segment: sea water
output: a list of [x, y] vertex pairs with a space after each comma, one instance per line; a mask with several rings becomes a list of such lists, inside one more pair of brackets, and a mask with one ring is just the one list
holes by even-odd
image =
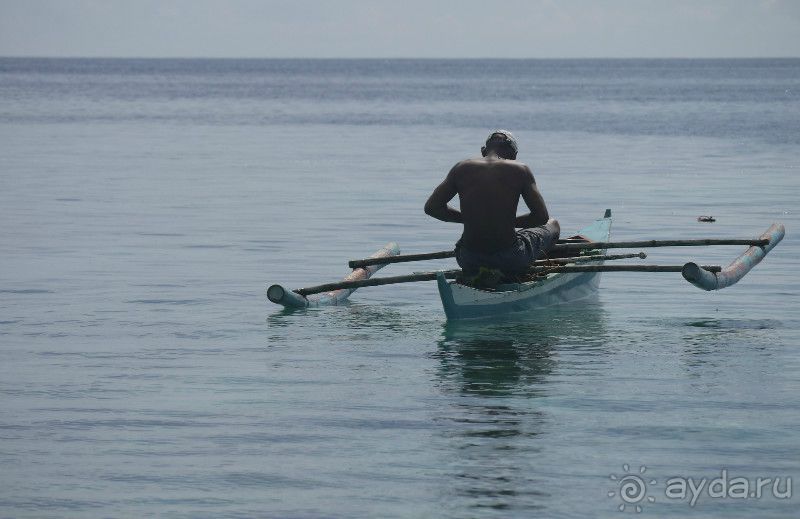
[[[162, 517], [179, 518], [620, 517], [620, 511], [664, 517], [790, 517], [800, 509], [800, 286], [796, 267], [800, 248], [800, 60], [99, 60], [1, 59], [0, 64], [0, 517]], [[612, 209], [614, 239], [754, 237], [778, 220], [788, 228], [785, 240], [739, 284], [719, 292], [701, 292], [676, 274], [605, 273], [598, 299], [561, 309], [478, 323], [446, 323], [433, 282], [360, 289], [344, 305], [289, 312], [267, 301], [264, 288], [274, 282], [292, 288], [338, 280], [348, 272], [346, 264], [396, 240], [406, 254], [451, 249], [460, 227], [431, 219], [421, 211], [426, 198], [456, 161], [475, 155], [492, 128], [512, 129], [550, 210], [569, 234]], [[648, 264], [728, 264], [744, 247], [649, 249]], [[455, 267], [452, 259], [385, 267], [379, 276]], [[716, 223], [698, 223], [699, 215], [714, 215]]]

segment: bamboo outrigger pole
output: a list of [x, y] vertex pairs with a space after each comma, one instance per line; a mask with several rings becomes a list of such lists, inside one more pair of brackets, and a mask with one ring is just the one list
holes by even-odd
[[[453, 270], [422, 272], [405, 275], [374, 278], [354, 281], [342, 281], [297, 289], [293, 291], [303, 297], [315, 294], [344, 289], [348, 290], [372, 286], [436, 280], [438, 274], [443, 274], [446, 279], [456, 279], [461, 273], [460, 269]], [[681, 272], [685, 265], [561, 265], [559, 266], [549, 266], [535, 267], [529, 270], [529, 273], [557, 273], [561, 272], [570, 273], [601, 272]], [[709, 272], [720, 272], [722, 268], [716, 265], [704, 265], [698, 267]]]
[[[674, 240], [651, 240], [616, 242], [575, 242], [559, 243], [553, 246], [552, 252], [564, 252], [597, 249], [624, 248], [642, 248], [698, 246], [733, 245], [743, 245], [764, 247], [770, 243], [769, 239], [760, 238], [758, 239], [696, 239]], [[454, 250], [429, 253], [399, 255], [382, 258], [371, 258], [348, 261], [349, 268], [355, 268], [373, 265], [448, 258], [456, 256]]]
[[569, 251], [589, 249], [632, 248], [642, 248], [696, 246], [731, 245], [765, 246], [769, 243], [769, 239], [688, 239], [684, 240], [652, 240], [617, 242], [591, 242], [558, 244], [554, 246], [553, 251]]
[[556, 258], [535, 260], [531, 265], [533, 267], [540, 267], [564, 264], [576, 263], [593, 262], [610, 260], [629, 259], [635, 258], [646, 259], [647, 254], [643, 252], [639, 252], [637, 253], [631, 253], [612, 255], [592, 255], [573, 257]]

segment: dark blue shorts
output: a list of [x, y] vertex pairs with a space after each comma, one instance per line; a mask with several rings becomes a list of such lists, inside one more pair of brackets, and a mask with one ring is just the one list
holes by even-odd
[[465, 274], [474, 274], [478, 272], [481, 266], [500, 270], [509, 275], [517, 275], [526, 271], [530, 264], [552, 248], [559, 236], [552, 228], [545, 225], [537, 227], [517, 230], [515, 243], [509, 248], [491, 253], [483, 253], [469, 250], [462, 246], [460, 241], [455, 245], [456, 259]]

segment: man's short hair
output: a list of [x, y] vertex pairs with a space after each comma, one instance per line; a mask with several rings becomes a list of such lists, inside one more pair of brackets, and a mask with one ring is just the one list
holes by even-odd
[[499, 129], [494, 131], [487, 137], [485, 145], [486, 149], [492, 149], [500, 151], [505, 150], [509, 151], [512, 156], [511, 158], [516, 158], [518, 151], [518, 145], [516, 139], [510, 131]]

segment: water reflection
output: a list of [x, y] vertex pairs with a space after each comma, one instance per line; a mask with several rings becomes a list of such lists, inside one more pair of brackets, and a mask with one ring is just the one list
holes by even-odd
[[298, 308], [282, 308], [274, 310], [266, 317], [267, 326], [277, 328], [295, 326], [306, 326], [308, 322], [313, 322], [313, 326], [323, 328], [329, 325], [339, 327], [344, 327], [354, 330], [360, 334], [367, 330], [376, 328], [388, 331], [401, 333], [405, 336], [414, 331], [429, 333], [432, 326], [441, 321], [441, 316], [417, 311], [410, 311], [406, 308], [399, 309], [394, 306], [370, 303], [364, 303], [345, 300], [336, 305], [326, 305], [318, 307]]
[[422, 316], [415, 313], [402, 310], [392, 306], [366, 303], [348, 302], [331, 309], [330, 316], [337, 324], [342, 325], [360, 334], [368, 330], [379, 330], [387, 333], [400, 335], [406, 337], [417, 332], [423, 333], [427, 328]]
[[559, 350], [573, 347], [592, 356], [602, 353], [606, 340], [603, 308], [596, 302], [538, 313], [532, 318], [510, 318], [488, 323], [449, 322], [443, 326], [435, 357], [439, 360], [436, 381], [442, 392], [453, 395], [451, 407], [443, 410], [439, 422], [443, 427], [445, 463], [453, 477], [444, 491], [445, 499], [459, 507], [526, 510], [531, 511], [543, 507], [547, 497], [547, 476], [536, 466], [540, 449], [537, 439], [547, 427], [548, 415], [536, 401], [554, 390], [551, 380], [558, 367]]
[[531, 332], [535, 334], [537, 330], [518, 330], [521, 338], [516, 340], [509, 337], [495, 336], [454, 336], [445, 331], [445, 338], [439, 342], [438, 356], [440, 360], [439, 373], [440, 381], [446, 389], [458, 391], [464, 394], [488, 396], [499, 396], [510, 395], [516, 392], [529, 392], [536, 389], [544, 377], [551, 371], [553, 362], [550, 357], [552, 340], [545, 336], [527, 335]]
[[434, 357], [439, 359], [438, 382], [444, 391], [457, 391], [463, 395], [502, 396], [537, 396], [545, 390], [544, 383], [554, 367], [553, 349], [567, 345], [574, 346], [574, 351], [586, 354], [604, 354], [606, 342], [603, 308], [598, 302], [539, 312], [532, 317], [510, 317], [490, 322], [451, 321], [444, 324]]

